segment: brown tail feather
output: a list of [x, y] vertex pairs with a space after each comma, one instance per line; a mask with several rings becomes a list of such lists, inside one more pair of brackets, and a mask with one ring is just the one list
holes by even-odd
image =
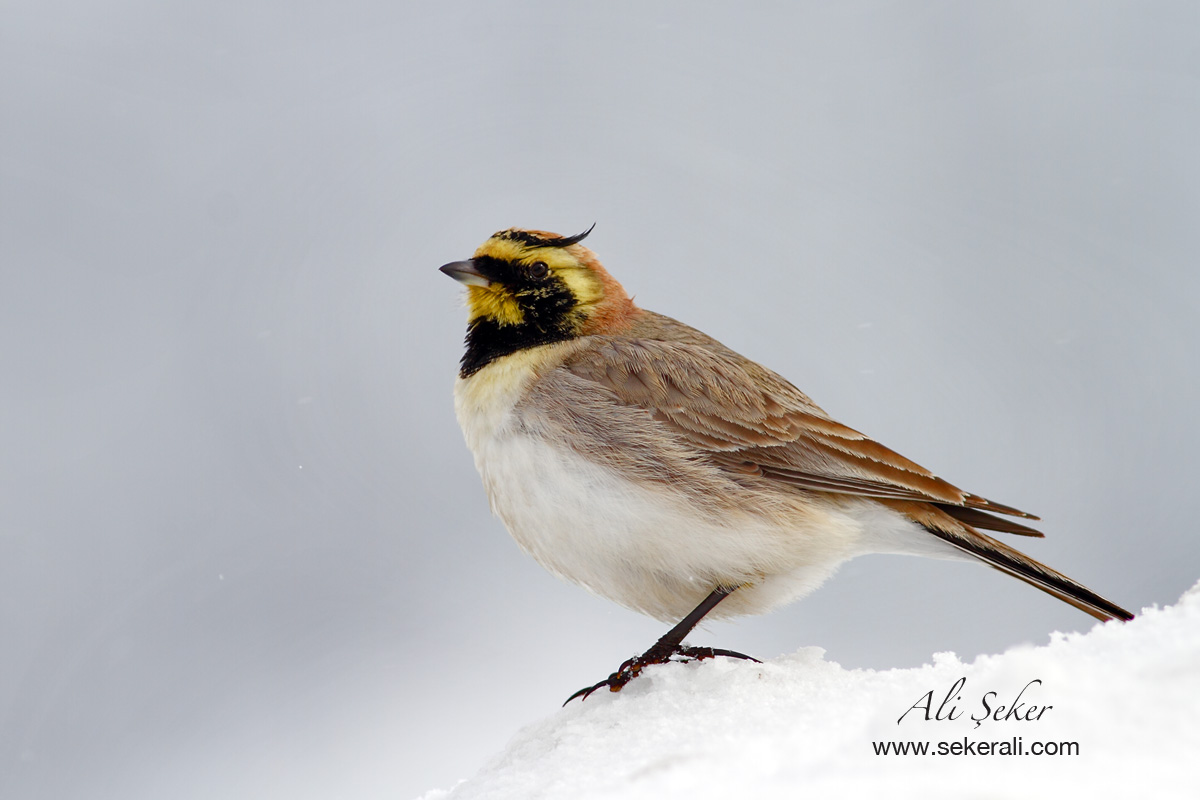
[[1037, 530], [1008, 519], [996, 517], [979, 509], [945, 504], [936, 504], [939, 509], [950, 516], [972, 527], [1038, 538], [1043, 538], [1044, 534]]
[[1019, 579], [1101, 620], [1118, 619], [1127, 621], [1133, 618], [1133, 614], [1106, 599], [1074, 580], [973, 528], [963, 520], [954, 518], [948, 510], [928, 504], [891, 501], [880, 501], [904, 513], [931, 533], [957, 548], [974, 556], [992, 567]]

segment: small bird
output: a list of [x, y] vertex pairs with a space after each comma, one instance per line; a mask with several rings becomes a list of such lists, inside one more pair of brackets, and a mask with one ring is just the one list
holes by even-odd
[[788, 381], [689, 325], [638, 307], [582, 241], [592, 230], [570, 237], [537, 230], [512, 228], [495, 233], [468, 260], [445, 264], [441, 271], [467, 286], [468, 329], [454, 394], [456, 413], [492, 506], [519, 545], [551, 573], [674, 627], [642, 655], [627, 660], [609, 677], [572, 695], [585, 697], [602, 686], [617, 692], [649, 665], [717, 656], [748, 658], [732, 651], [685, 646], [683, 639], [701, 619], [762, 613], [813, 592], [842, 563], [861, 554], [896, 553], [979, 561], [1024, 581], [1099, 619], [1133, 619], [1129, 612], [978, 529], [1040, 538], [1044, 534], [1006, 517], [1038, 518], [962, 490], [857, 431], [837, 422]]

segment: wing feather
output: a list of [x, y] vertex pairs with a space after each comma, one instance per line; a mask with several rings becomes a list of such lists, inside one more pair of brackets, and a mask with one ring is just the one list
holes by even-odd
[[[917, 501], [1036, 519], [1025, 512], [967, 493], [862, 433], [835, 421], [788, 381], [716, 343], [696, 336], [690, 342], [627, 337], [595, 337], [594, 345], [579, 349], [561, 366], [577, 377], [592, 382], [622, 405], [639, 407], [650, 413], [655, 422], [726, 471], [743, 474], [753, 473], [803, 489], [885, 499]], [[1016, 523], [995, 529], [1031, 535], [1037, 532]], [[981, 513], [971, 519], [995, 519]]]

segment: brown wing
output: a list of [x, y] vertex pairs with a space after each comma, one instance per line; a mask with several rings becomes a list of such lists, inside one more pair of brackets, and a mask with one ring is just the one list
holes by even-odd
[[781, 377], [717, 344], [700, 339], [702, 334], [685, 341], [596, 336], [594, 344], [575, 353], [562, 367], [574, 375], [599, 385], [622, 404], [650, 410], [655, 420], [721, 467], [732, 472], [759, 474], [800, 488], [892, 500], [930, 502], [971, 525], [1036, 536], [1034, 529], [986, 515], [983, 511], [1036, 519], [1031, 515], [963, 491], [861, 433], [831, 419], [805, 395]]

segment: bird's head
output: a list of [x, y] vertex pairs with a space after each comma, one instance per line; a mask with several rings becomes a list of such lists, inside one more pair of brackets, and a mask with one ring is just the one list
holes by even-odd
[[592, 229], [570, 237], [543, 231], [512, 228], [495, 233], [477, 249], [469, 260], [445, 264], [440, 270], [467, 286], [468, 325], [467, 350], [461, 370], [464, 378], [494, 360], [518, 350], [587, 335], [614, 332], [623, 328], [636, 308], [622, 286], [607, 273], [593, 252], [579, 243]]

